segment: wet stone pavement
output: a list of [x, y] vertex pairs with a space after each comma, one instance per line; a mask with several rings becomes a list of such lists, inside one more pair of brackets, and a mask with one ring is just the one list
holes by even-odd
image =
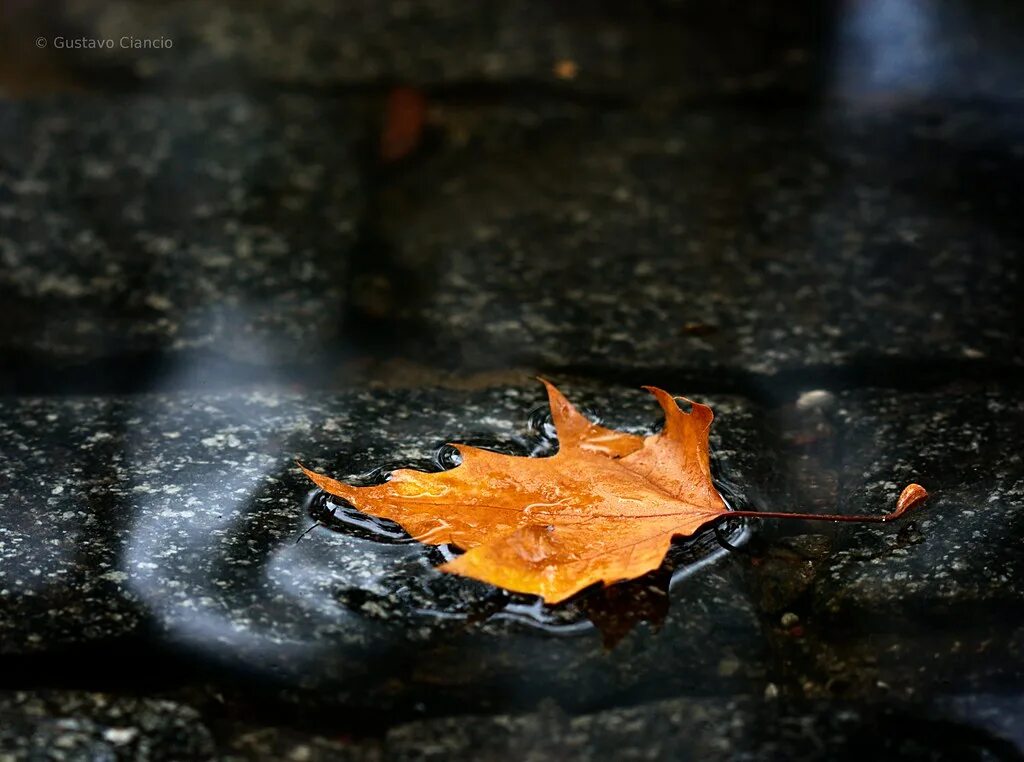
[[[1024, 462], [1024, 344], [1020, 341], [1024, 154], [1019, 8], [998, 2], [908, 8], [882, 0], [771, 12], [746, 4], [700, 12], [686, 2], [642, 2], [628, 11], [496, 2], [485, 13], [453, 3], [218, 3], [67, 2], [51, 13], [12, 9], [0, 63], [0, 299], [8, 329], [0, 334], [0, 759], [736, 759], [809, 758], [1018, 759], [1024, 754]], [[538, 375], [547, 376], [605, 425], [645, 434], [659, 426], [657, 405], [638, 386], [654, 384], [712, 405], [714, 479], [734, 508], [776, 511], [886, 513], [906, 483], [921, 482], [932, 495], [920, 510], [894, 525], [748, 522], [677, 544], [656, 573], [553, 606], [434, 570], [450, 551], [417, 544], [395, 525], [327, 504], [294, 463], [369, 482], [395, 467], [452, 468], [451, 441], [541, 457], [555, 450]], [[396, 85], [416, 89], [411, 145], [397, 161], [378, 155]], [[34, 48], [37, 36], [173, 37], [170, 50]]]

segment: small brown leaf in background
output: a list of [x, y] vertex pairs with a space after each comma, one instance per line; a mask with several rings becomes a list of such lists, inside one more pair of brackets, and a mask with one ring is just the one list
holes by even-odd
[[578, 67], [575, 61], [568, 59], [562, 59], [555, 62], [553, 68], [553, 72], [556, 78], [563, 80], [570, 81], [575, 79], [578, 73]]
[[399, 86], [392, 89], [388, 96], [385, 107], [379, 150], [382, 161], [388, 163], [398, 161], [412, 154], [420, 145], [426, 121], [427, 100], [423, 93], [413, 87]]

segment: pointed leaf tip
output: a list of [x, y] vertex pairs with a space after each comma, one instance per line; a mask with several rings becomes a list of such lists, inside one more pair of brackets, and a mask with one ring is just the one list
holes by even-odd
[[[713, 412], [710, 407], [681, 396], [675, 396], [658, 387], [652, 386], [644, 386], [643, 388], [655, 397], [665, 415], [666, 431], [672, 430], [686, 421], [685, 425], [702, 424], [705, 431], [709, 428], [714, 418]], [[679, 407], [677, 400], [682, 400], [689, 404], [691, 408], [688, 412]]]

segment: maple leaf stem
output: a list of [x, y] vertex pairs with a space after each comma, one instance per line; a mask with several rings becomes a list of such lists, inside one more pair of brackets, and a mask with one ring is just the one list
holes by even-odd
[[833, 514], [819, 514], [776, 512], [748, 511], [732, 511], [722, 516], [722, 520], [735, 518], [772, 519], [787, 519], [859, 523], [883, 523], [901, 517], [901, 513], [894, 512], [883, 515], [855, 515]]
[[898, 497], [896, 508], [893, 512], [884, 515], [860, 514], [820, 514], [777, 512], [745, 511], [731, 511], [720, 518], [724, 521], [733, 518], [776, 519], [789, 519], [857, 523], [884, 523], [899, 518], [909, 510], [922, 502], [928, 495], [927, 491], [918, 484], [909, 484]]

